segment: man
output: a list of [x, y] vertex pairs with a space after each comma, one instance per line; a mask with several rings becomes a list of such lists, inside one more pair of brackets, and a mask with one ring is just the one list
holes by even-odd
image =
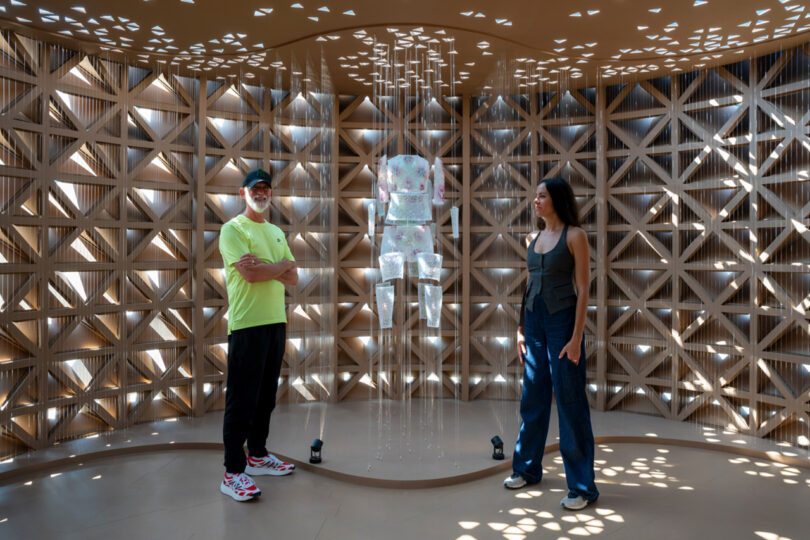
[[[219, 239], [219, 246], [225, 268], [229, 305], [228, 328], [228, 370], [223, 432], [226, 474], [219, 490], [238, 501], [248, 501], [262, 494], [249, 475], [287, 475], [294, 471], [294, 465], [281, 461], [267, 451], [265, 446], [269, 430], [270, 415], [275, 405], [278, 382], [286, 341], [285, 285], [295, 286], [298, 281], [297, 267], [281, 229], [265, 220], [264, 213], [270, 206], [271, 176], [259, 168], [246, 176], [239, 191], [246, 204], [245, 211], [222, 226]], [[248, 458], [242, 448], [247, 440]]]

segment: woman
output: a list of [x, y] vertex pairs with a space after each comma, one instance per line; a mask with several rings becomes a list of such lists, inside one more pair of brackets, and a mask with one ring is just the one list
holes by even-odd
[[589, 277], [589, 249], [586, 234], [579, 226], [578, 209], [571, 187], [560, 177], [542, 180], [538, 187], [534, 205], [536, 215], [542, 221], [540, 233], [530, 243], [527, 256], [529, 282], [524, 297], [517, 337], [520, 360], [524, 367], [523, 389], [520, 410], [522, 422], [513, 458], [513, 474], [504, 481], [505, 488], [515, 489], [541, 481], [542, 459], [548, 430], [552, 388], [555, 395], [559, 420], [560, 446], [569, 492], [560, 504], [569, 510], [580, 510], [595, 501], [599, 495], [594, 482], [594, 442], [585, 387], [586, 371], [583, 333], [588, 301]]

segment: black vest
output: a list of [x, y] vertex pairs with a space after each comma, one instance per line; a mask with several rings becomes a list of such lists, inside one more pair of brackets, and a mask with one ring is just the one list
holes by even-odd
[[543, 299], [550, 314], [552, 314], [566, 308], [576, 305], [577, 298], [573, 283], [575, 261], [566, 244], [566, 238], [568, 226], [566, 224], [557, 243], [549, 252], [542, 254], [536, 252], [534, 246], [539, 235], [532, 241], [528, 249], [527, 262], [529, 273], [529, 282], [524, 297], [524, 307], [533, 311], [535, 298], [540, 295]]

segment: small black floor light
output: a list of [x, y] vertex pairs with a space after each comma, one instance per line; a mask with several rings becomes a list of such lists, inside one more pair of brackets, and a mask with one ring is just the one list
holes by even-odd
[[503, 460], [505, 456], [504, 455], [504, 444], [501, 438], [496, 434], [491, 440], [493, 447], [493, 451], [492, 458], [496, 460]]
[[321, 456], [321, 452], [323, 444], [322, 440], [316, 438], [313, 442], [311, 446], [311, 452], [309, 462], [313, 464], [319, 464], [322, 460]]

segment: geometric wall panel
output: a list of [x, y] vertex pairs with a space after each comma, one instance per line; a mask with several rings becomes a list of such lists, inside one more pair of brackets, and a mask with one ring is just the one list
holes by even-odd
[[[284, 401], [433, 397], [468, 399], [518, 399], [522, 372], [513, 342], [524, 283], [526, 238], [535, 228], [531, 204], [539, 180], [560, 175], [573, 185], [591, 248], [591, 297], [586, 324], [589, 399], [595, 408], [635, 411], [792, 442], [807, 443], [810, 414], [810, 178], [810, 52], [808, 45], [707, 70], [587, 88], [542, 87], [537, 93], [425, 98], [341, 96], [311, 84], [326, 70], [322, 65], [298, 66], [290, 89], [276, 90], [235, 80], [181, 77], [162, 67], [144, 70], [2, 32], [0, 100], [0, 458], [69, 439], [165, 417], [201, 414], [224, 405], [227, 347], [227, 297], [217, 242], [220, 226], [242, 208], [237, 189], [245, 172], [258, 167], [274, 172], [272, 220], [283, 229], [300, 268], [299, 286], [288, 290], [288, 345], [278, 398]], [[415, 280], [399, 280], [393, 330], [380, 334], [373, 295], [381, 230], [369, 239], [366, 209], [373, 197], [379, 156], [412, 153], [444, 162], [447, 202], [437, 212], [437, 251], [444, 256], [442, 329], [430, 329], [417, 317]], [[452, 239], [449, 209], [460, 207], [462, 236]]]

